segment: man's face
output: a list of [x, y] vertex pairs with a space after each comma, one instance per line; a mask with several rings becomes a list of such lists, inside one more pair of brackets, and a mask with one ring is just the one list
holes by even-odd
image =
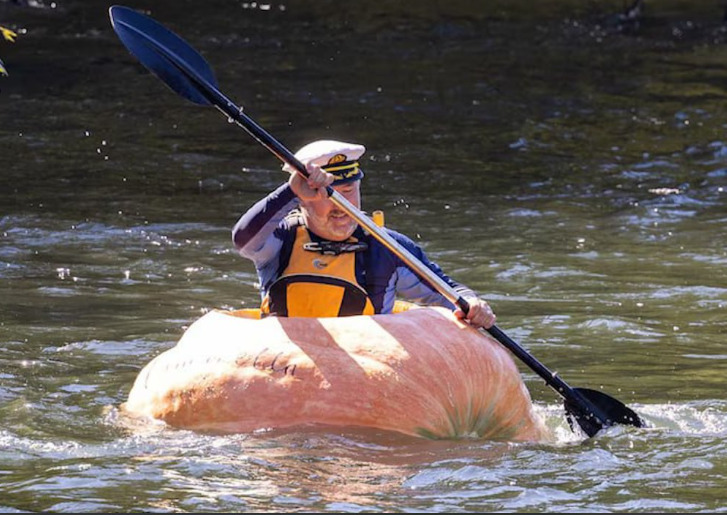
[[[332, 241], [344, 241], [352, 235], [357, 226], [357, 222], [347, 215], [328, 198], [318, 200], [301, 202], [302, 213], [307, 227], [321, 238]], [[360, 209], [360, 180], [350, 182], [332, 187], [358, 209]]]

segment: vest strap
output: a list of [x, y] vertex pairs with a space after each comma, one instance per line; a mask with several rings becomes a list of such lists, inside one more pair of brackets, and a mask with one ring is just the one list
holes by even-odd
[[360, 252], [368, 249], [368, 244], [365, 242], [343, 242], [321, 241], [312, 241], [303, 244], [303, 249], [307, 251], [316, 252], [325, 255], [338, 255], [345, 252]]

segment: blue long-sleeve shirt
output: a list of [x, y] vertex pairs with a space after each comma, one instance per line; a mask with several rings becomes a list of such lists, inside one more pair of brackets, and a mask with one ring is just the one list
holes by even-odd
[[[281, 249], [290, 248], [291, 239], [295, 238], [295, 229], [287, 215], [299, 205], [299, 200], [286, 182], [250, 208], [238, 221], [232, 231], [233, 242], [241, 255], [253, 261], [260, 280], [262, 299], [267, 293], [269, 288], [282, 272], [281, 267]], [[356, 253], [356, 279], [367, 292], [373, 304], [376, 313], [391, 313], [397, 296], [418, 304], [444, 306], [454, 310], [454, 305], [422, 279], [374, 237], [358, 227], [352, 236], [368, 244], [367, 250]], [[448, 277], [436, 263], [430, 261], [422, 249], [406, 236], [390, 229], [385, 229], [392, 238], [452, 287], [463, 297], [477, 297], [473, 291]]]

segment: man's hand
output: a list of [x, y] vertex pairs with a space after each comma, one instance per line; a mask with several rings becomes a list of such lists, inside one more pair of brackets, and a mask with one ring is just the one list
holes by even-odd
[[286, 165], [283, 169], [291, 174], [289, 183], [294, 193], [303, 201], [312, 201], [327, 198], [327, 193], [325, 188], [331, 184], [336, 179], [333, 175], [321, 169], [320, 165], [310, 164], [305, 165], [309, 175], [307, 179], [301, 176], [297, 171], [293, 171]]
[[481, 327], [487, 329], [493, 326], [496, 320], [496, 316], [487, 302], [477, 297], [469, 297], [464, 299], [469, 303], [469, 310], [466, 315], [459, 307], [454, 312], [455, 316], [460, 319], [465, 320], [470, 324], [478, 328]]

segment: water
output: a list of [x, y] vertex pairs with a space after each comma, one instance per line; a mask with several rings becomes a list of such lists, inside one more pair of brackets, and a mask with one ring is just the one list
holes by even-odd
[[428, 511], [605, 511], [680, 512], [725, 511], [727, 404], [723, 396], [727, 357], [727, 240], [726, 35], [714, 2], [647, 2], [646, 17], [638, 27], [611, 23], [622, 2], [493, 2], [479, 10], [457, 3], [418, 2], [416, 9], [363, 1], [345, 12], [337, 3], [154, 2], [153, 16], [189, 41], [209, 60], [223, 91], [291, 150], [324, 136], [366, 144], [364, 209], [385, 209], [387, 224], [417, 239], [448, 273], [482, 293], [498, 312], [498, 325], [571, 385], [602, 389], [638, 411], [652, 426], [646, 429], [615, 427], [587, 440], [569, 431], [557, 396], [527, 367], [519, 365], [538, 411], [554, 434], [553, 442], [530, 444], [475, 440], [431, 441], [353, 427], [216, 436], [126, 422], [118, 411], [140, 369], [154, 356], [173, 345], [191, 322], [210, 309], [256, 306], [255, 270], [232, 250], [229, 230], [246, 207], [284, 180], [276, 159], [213, 109], [193, 106], [166, 89], [126, 52], [109, 26], [105, 3], [68, 1], [44, 9], [0, 3], [0, 24], [28, 30], [13, 44], [0, 42], [0, 54], [10, 73], [0, 88], [0, 511]]

